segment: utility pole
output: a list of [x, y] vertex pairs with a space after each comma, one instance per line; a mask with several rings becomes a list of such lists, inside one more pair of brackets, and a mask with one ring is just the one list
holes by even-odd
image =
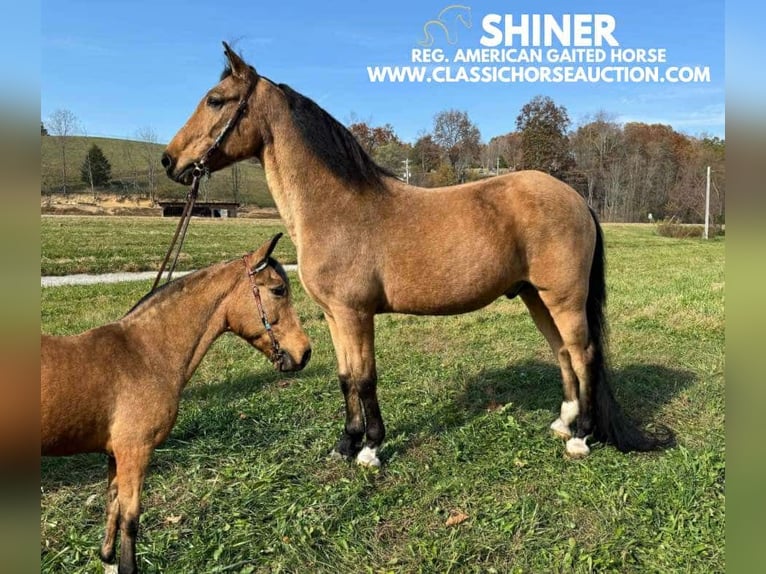
[[499, 156], [497, 156], [496, 159], [496, 175], [499, 175]]
[[408, 185], [409, 183], [410, 176], [409, 163], [409, 158], [407, 158], [401, 162], [405, 164], [405, 180]]
[[711, 176], [711, 170], [710, 166], [707, 166], [706, 198], [705, 211], [704, 239], [708, 239], [709, 237], [710, 198]]

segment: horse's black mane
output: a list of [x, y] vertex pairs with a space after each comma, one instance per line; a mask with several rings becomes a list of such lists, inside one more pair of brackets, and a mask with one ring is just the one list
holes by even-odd
[[[393, 172], [377, 164], [362, 147], [350, 131], [311, 99], [297, 92], [285, 84], [275, 84], [284, 94], [294, 121], [304, 142], [311, 151], [316, 156], [338, 177], [356, 184], [366, 184], [377, 190], [383, 190], [382, 177], [398, 177]], [[231, 68], [227, 64], [221, 75], [221, 81], [232, 74]], [[259, 79], [264, 79], [272, 83], [269, 79], [263, 76], [255, 76]]]
[[376, 189], [383, 189], [381, 177], [396, 177], [394, 173], [376, 163], [362, 147], [351, 132], [312, 100], [295, 91], [284, 83], [278, 85], [285, 95], [295, 123], [306, 145], [332, 172], [341, 178], [359, 184], [365, 183], [371, 185]]

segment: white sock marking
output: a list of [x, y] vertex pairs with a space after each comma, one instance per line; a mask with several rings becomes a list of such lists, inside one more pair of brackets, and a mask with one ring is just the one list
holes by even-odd
[[576, 418], [579, 413], [579, 404], [577, 400], [573, 400], [571, 401], [566, 401], [562, 402], [560, 410], [560, 418], [565, 425], [570, 425]]
[[589, 454], [590, 450], [586, 443], [586, 440], [582, 438], [570, 438], [566, 443], [566, 452], [570, 457], [575, 458], [581, 458], [586, 456]]
[[377, 448], [370, 448], [366, 446], [357, 454], [356, 461], [359, 465], [370, 467], [380, 467], [381, 465], [380, 461], [377, 456]]

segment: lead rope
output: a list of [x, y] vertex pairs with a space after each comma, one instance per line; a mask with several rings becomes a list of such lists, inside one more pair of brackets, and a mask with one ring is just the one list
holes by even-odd
[[210, 175], [207, 165], [214, 152], [218, 149], [234, 127], [238, 124], [247, 107], [249, 99], [255, 87], [257, 79], [251, 81], [233, 116], [228, 121], [214, 142], [201, 159], [194, 167], [191, 188], [187, 195], [186, 203], [169, 248], [161, 265], [150, 292], [154, 291], [158, 286], [176, 244], [180, 237], [167, 278], [166, 283], [171, 280], [185, 237], [189, 222], [193, 212], [193, 207], [197, 198], [201, 178], [205, 175]]
[[189, 222], [191, 217], [198, 193], [200, 181], [205, 172], [205, 168], [195, 166], [193, 173], [193, 179], [191, 187], [187, 195], [186, 202], [174, 234], [167, 252], [161, 265], [150, 292], [153, 292], [158, 286], [170, 258], [178, 241], [172, 264], [168, 271], [166, 283], [170, 281], [182, 248]]

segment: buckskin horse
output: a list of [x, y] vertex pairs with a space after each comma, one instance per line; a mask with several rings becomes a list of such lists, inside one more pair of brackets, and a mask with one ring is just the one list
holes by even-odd
[[564, 399], [551, 429], [566, 440], [565, 453], [573, 458], [588, 455], [587, 437], [615, 445], [621, 451], [658, 449], [672, 444], [672, 433], [664, 427], [653, 432], [642, 428], [619, 407], [607, 377], [605, 305], [606, 299], [604, 243], [600, 224], [582, 196], [560, 180], [539, 171], [523, 171], [449, 187], [426, 189], [409, 186], [372, 160], [348, 130], [310, 99], [259, 74], [224, 42], [228, 63], [217, 85], [211, 88], [167, 147], [161, 160], [170, 178], [187, 184], [200, 169], [199, 163], [234, 110], [247, 106], [235, 129], [204, 169], [215, 171], [253, 156], [260, 161], [277, 208], [297, 249], [300, 281], [324, 312], [336, 352], [340, 385], [345, 398], [346, 424], [336, 450], [364, 465], [379, 466], [377, 451], [386, 435], [376, 392], [377, 379], [374, 346], [374, 314], [392, 312], [429, 315], [462, 313], [482, 308], [500, 296], [521, 297], [558, 360], [562, 375]]
[[176, 420], [181, 393], [212, 343], [223, 333], [230, 330], [267, 355], [280, 371], [298, 371], [307, 364], [312, 350], [292, 305], [288, 280], [282, 266], [270, 256], [281, 233], [255, 252], [227, 263], [214, 265], [166, 284], [142, 299], [121, 320], [72, 336], [41, 335], [41, 453], [47, 456], [68, 455], [87, 452], [105, 452], [108, 456], [108, 475], [106, 531], [100, 554], [103, 562], [114, 563], [117, 531], [121, 529], [120, 574], [137, 572], [135, 546], [139, 522], [141, 489], [152, 452], [168, 436]]

